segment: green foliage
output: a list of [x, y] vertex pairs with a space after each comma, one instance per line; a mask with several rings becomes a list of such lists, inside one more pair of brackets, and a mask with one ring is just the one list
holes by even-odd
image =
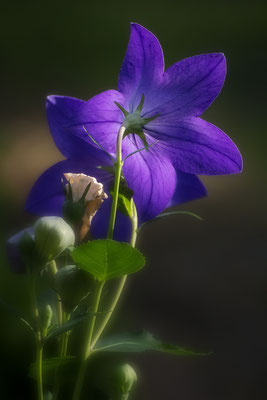
[[201, 221], [204, 220], [199, 216], [191, 212], [185, 211], [172, 211], [168, 212], [160, 214], [153, 219], [145, 222], [138, 228], [138, 232], [143, 229], [143, 227], [147, 225], [148, 224], [155, 222], [160, 219], [161, 219], [174, 215], [188, 215], [193, 217]]
[[[66, 381], [73, 373], [73, 369], [78, 363], [77, 357], [69, 356], [63, 357], [56, 357], [44, 359], [42, 365], [43, 375], [43, 379], [45, 383], [50, 384], [54, 384], [55, 374], [61, 377], [65, 375]], [[28, 375], [33, 379], [36, 379], [36, 372], [37, 364], [33, 362], [30, 366], [29, 373]]]
[[163, 352], [180, 356], [200, 356], [207, 355], [207, 353], [199, 353], [179, 346], [166, 343], [155, 338], [150, 333], [146, 332], [142, 332], [141, 334], [126, 334], [116, 335], [100, 340], [96, 345], [94, 349], [95, 351], [116, 352], [137, 352], [152, 351]]
[[90, 317], [97, 314], [95, 314], [91, 312], [87, 312], [74, 316], [76, 317], [73, 317], [68, 321], [60, 326], [57, 326], [51, 329], [48, 335], [46, 336], [45, 341], [56, 337], [66, 332], [70, 331], [74, 328], [78, 326]]
[[103, 239], [85, 243], [78, 247], [70, 253], [75, 263], [81, 268], [92, 274], [98, 281], [104, 281], [137, 272], [145, 265], [145, 257], [136, 249], [127, 244], [108, 239]]
[[[133, 202], [132, 198], [134, 193], [133, 192], [126, 184], [122, 183], [121, 183], [119, 188], [118, 203], [118, 209], [125, 215], [131, 218], [133, 213]], [[113, 188], [109, 190], [112, 197], [114, 196], [114, 188]]]

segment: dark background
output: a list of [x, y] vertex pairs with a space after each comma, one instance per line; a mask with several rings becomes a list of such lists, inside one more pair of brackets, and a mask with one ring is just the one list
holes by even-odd
[[[33, 221], [23, 210], [23, 204], [32, 185], [41, 172], [62, 157], [54, 145], [47, 126], [44, 105], [47, 94], [61, 94], [86, 99], [104, 90], [116, 87], [118, 73], [129, 39], [129, 22], [135, 21], [150, 29], [159, 39], [163, 47], [167, 66], [185, 57], [207, 52], [224, 52], [228, 62], [228, 74], [223, 92], [203, 117], [226, 131], [237, 144], [244, 158], [244, 171], [240, 176], [208, 177], [203, 179], [209, 191], [209, 197], [178, 208], [195, 212], [204, 217], [204, 223], [184, 216], [158, 222], [144, 229], [139, 240], [139, 247], [148, 258], [147, 267], [140, 273], [129, 279], [128, 286], [111, 329], [135, 330], [143, 328], [168, 341], [201, 350], [212, 350], [214, 355], [202, 358], [180, 358], [158, 354], [147, 354], [140, 356], [125, 356], [137, 369], [140, 378], [133, 399], [232, 400], [266, 399], [266, 350], [267, 326], [266, 319], [267, 281], [266, 262], [267, 232], [266, 201], [267, 197], [266, 170], [266, 77], [267, 3], [258, 1], [142, 1], [136, 0], [132, 2], [48, 1], [13, 1], [1, 6], [0, 24], [1, 72], [0, 172], [1, 254], [0, 296], [25, 310], [27, 303], [27, 292], [24, 279], [11, 274], [6, 265], [4, 246], [6, 238]], [[27, 369], [34, 356], [30, 336], [24, 327], [3, 311], [0, 315], [1, 321], [0, 346], [1, 362], [0, 391], [5, 399], [28, 398], [32, 382], [27, 377]]]

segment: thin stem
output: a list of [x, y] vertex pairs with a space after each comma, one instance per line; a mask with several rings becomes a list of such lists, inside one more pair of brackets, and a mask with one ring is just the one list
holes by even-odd
[[37, 392], [37, 400], [43, 400], [42, 377], [42, 354], [43, 350], [42, 341], [42, 337], [39, 322], [39, 315], [37, 299], [36, 294], [36, 277], [31, 273], [28, 268], [28, 274], [30, 285], [30, 292], [32, 308], [33, 316], [36, 328], [35, 332], [36, 350], [36, 370]]
[[[58, 293], [57, 294], [57, 316], [58, 324], [61, 325], [62, 325], [63, 312], [62, 311], [62, 304], [61, 299]], [[53, 275], [54, 277], [58, 271], [57, 266], [55, 260], [52, 260], [50, 263], [50, 268]]]
[[[60, 358], [64, 358], [65, 357], [67, 353], [67, 349], [68, 343], [69, 334], [70, 333], [67, 332], [63, 333], [61, 338], [60, 341], [59, 352], [59, 356]], [[59, 393], [60, 387], [60, 383], [58, 373], [58, 371], [57, 371], [55, 376], [55, 380], [53, 394], [53, 400], [57, 400]], [[63, 313], [63, 318], [62, 323], [64, 323], [68, 321], [70, 317], [71, 314], [66, 312]]]
[[[69, 336], [69, 332], [65, 332], [62, 336], [62, 340], [60, 352], [60, 357], [65, 357], [67, 353], [68, 342]], [[70, 318], [71, 314], [65, 312], [63, 315], [63, 319], [64, 323], [68, 322]]]
[[122, 166], [122, 142], [124, 133], [126, 129], [123, 125], [122, 125], [119, 130], [117, 138], [117, 157], [115, 165], [115, 170], [114, 191], [113, 199], [110, 217], [107, 237], [108, 239], [112, 239], [115, 225], [115, 221], [116, 217], [118, 201], [119, 191], [120, 182]]
[[[118, 286], [111, 304], [110, 306], [110, 310], [106, 315], [98, 329], [92, 341], [92, 348], [93, 348], [104, 330], [110, 319], [112, 314], [113, 313], [115, 309], [122, 292], [125, 285], [127, 279], [127, 275], [124, 275], [124, 276], [120, 278]], [[130, 243], [132, 247], [135, 247], [137, 236], [137, 232], [138, 222], [136, 208], [134, 203], [132, 199], [132, 216], [131, 220], [132, 226], [131, 240]]]
[[101, 296], [102, 290], [105, 282], [103, 281], [104, 282], [99, 282], [96, 289], [92, 308], [92, 316], [89, 322], [88, 326], [87, 335], [86, 334], [87, 339], [84, 350], [83, 355], [82, 361], [78, 375], [78, 376], [75, 387], [73, 396], [72, 400], [79, 400], [83, 385], [86, 369], [86, 361], [92, 352], [92, 344], [91, 346], [93, 332], [97, 313]]

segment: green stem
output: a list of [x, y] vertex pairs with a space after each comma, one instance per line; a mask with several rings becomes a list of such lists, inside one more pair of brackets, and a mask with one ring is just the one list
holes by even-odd
[[[65, 332], [62, 336], [62, 339], [60, 351], [60, 357], [65, 357], [67, 353], [68, 342], [69, 336], [69, 332]], [[71, 314], [65, 312], [63, 315], [63, 319], [64, 323], [68, 322], [70, 318]]]
[[[69, 333], [67, 332], [63, 333], [60, 340], [59, 352], [59, 356], [60, 358], [64, 358], [65, 357], [67, 353], [67, 349], [68, 343]], [[53, 400], [57, 400], [59, 394], [60, 386], [60, 382], [58, 374], [58, 370], [56, 373], [54, 386], [53, 395]], [[64, 323], [68, 321], [71, 315], [70, 313], [64, 312], [63, 314], [63, 318], [62, 323]]]
[[28, 268], [28, 275], [30, 283], [30, 289], [31, 301], [33, 316], [36, 328], [35, 334], [36, 346], [36, 370], [37, 392], [37, 400], [43, 400], [42, 377], [42, 352], [43, 354], [42, 337], [39, 322], [39, 315], [37, 299], [36, 294], [36, 277], [31, 273]]
[[112, 205], [110, 217], [107, 237], [108, 239], [112, 239], [114, 230], [117, 210], [119, 191], [120, 182], [122, 166], [122, 142], [124, 133], [126, 129], [123, 125], [122, 125], [119, 130], [117, 138], [117, 156], [115, 166], [114, 192]]
[[101, 296], [102, 291], [105, 281], [98, 283], [95, 293], [92, 309], [92, 316], [89, 322], [86, 336], [87, 338], [83, 355], [82, 361], [79, 372], [78, 371], [78, 376], [75, 387], [72, 400], [79, 400], [83, 385], [86, 369], [86, 361], [89, 357], [92, 352], [92, 344], [91, 346], [93, 332], [97, 313]]
[[[58, 293], [57, 294], [57, 316], [58, 324], [61, 325], [62, 325], [63, 312], [62, 311], [62, 304], [61, 299]], [[50, 268], [53, 275], [54, 277], [58, 271], [57, 266], [55, 260], [52, 260], [50, 263]]]
[[[124, 276], [120, 278], [118, 286], [111, 304], [109, 312], [106, 315], [98, 329], [92, 341], [92, 348], [93, 348], [104, 330], [110, 319], [115, 309], [122, 292], [125, 285], [127, 279], [127, 275], [124, 275]], [[132, 219], [131, 217], [132, 228], [131, 239], [130, 243], [132, 247], [135, 247], [137, 236], [137, 232], [138, 222], [136, 208], [134, 203], [132, 200]]]
[[36, 370], [37, 384], [38, 400], [43, 400], [42, 378], [42, 359], [43, 347], [39, 337], [37, 338], [36, 339]]

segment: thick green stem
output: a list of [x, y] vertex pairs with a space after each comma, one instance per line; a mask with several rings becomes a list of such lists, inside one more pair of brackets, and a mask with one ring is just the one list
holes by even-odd
[[92, 352], [92, 338], [95, 322], [100, 300], [103, 287], [105, 282], [104, 281], [98, 283], [95, 293], [92, 309], [92, 316], [88, 324], [88, 328], [86, 336], [87, 340], [86, 341], [85, 347], [82, 358], [82, 362], [80, 368], [73, 395], [73, 400], [79, 400], [83, 385], [86, 369], [86, 361]]
[[38, 400], [43, 400], [42, 378], [42, 357], [43, 347], [41, 341], [41, 337], [37, 337], [36, 340], [36, 370], [37, 386]]
[[[94, 347], [109, 321], [115, 309], [122, 292], [125, 285], [127, 279], [127, 275], [124, 275], [124, 276], [120, 278], [118, 286], [111, 304], [109, 312], [106, 315], [98, 329], [93, 339], [92, 343], [92, 347]], [[132, 200], [132, 219], [131, 217], [132, 228], [131, 239], [130, 243], [132, 247], [135, 247], [137, 235], [137, 231], [138, 223], [137, 214], [134, 202]]]
[[114, 231], [117, 209], [120, 183], [122, 166], [122, 144], [123, 136], [125, 132], [126, 128], [122, 125], [118, 133], [117, 140], [117, 155], [115, 167], [114, 193], [110, 217], [107, 238], [112, 240]]

